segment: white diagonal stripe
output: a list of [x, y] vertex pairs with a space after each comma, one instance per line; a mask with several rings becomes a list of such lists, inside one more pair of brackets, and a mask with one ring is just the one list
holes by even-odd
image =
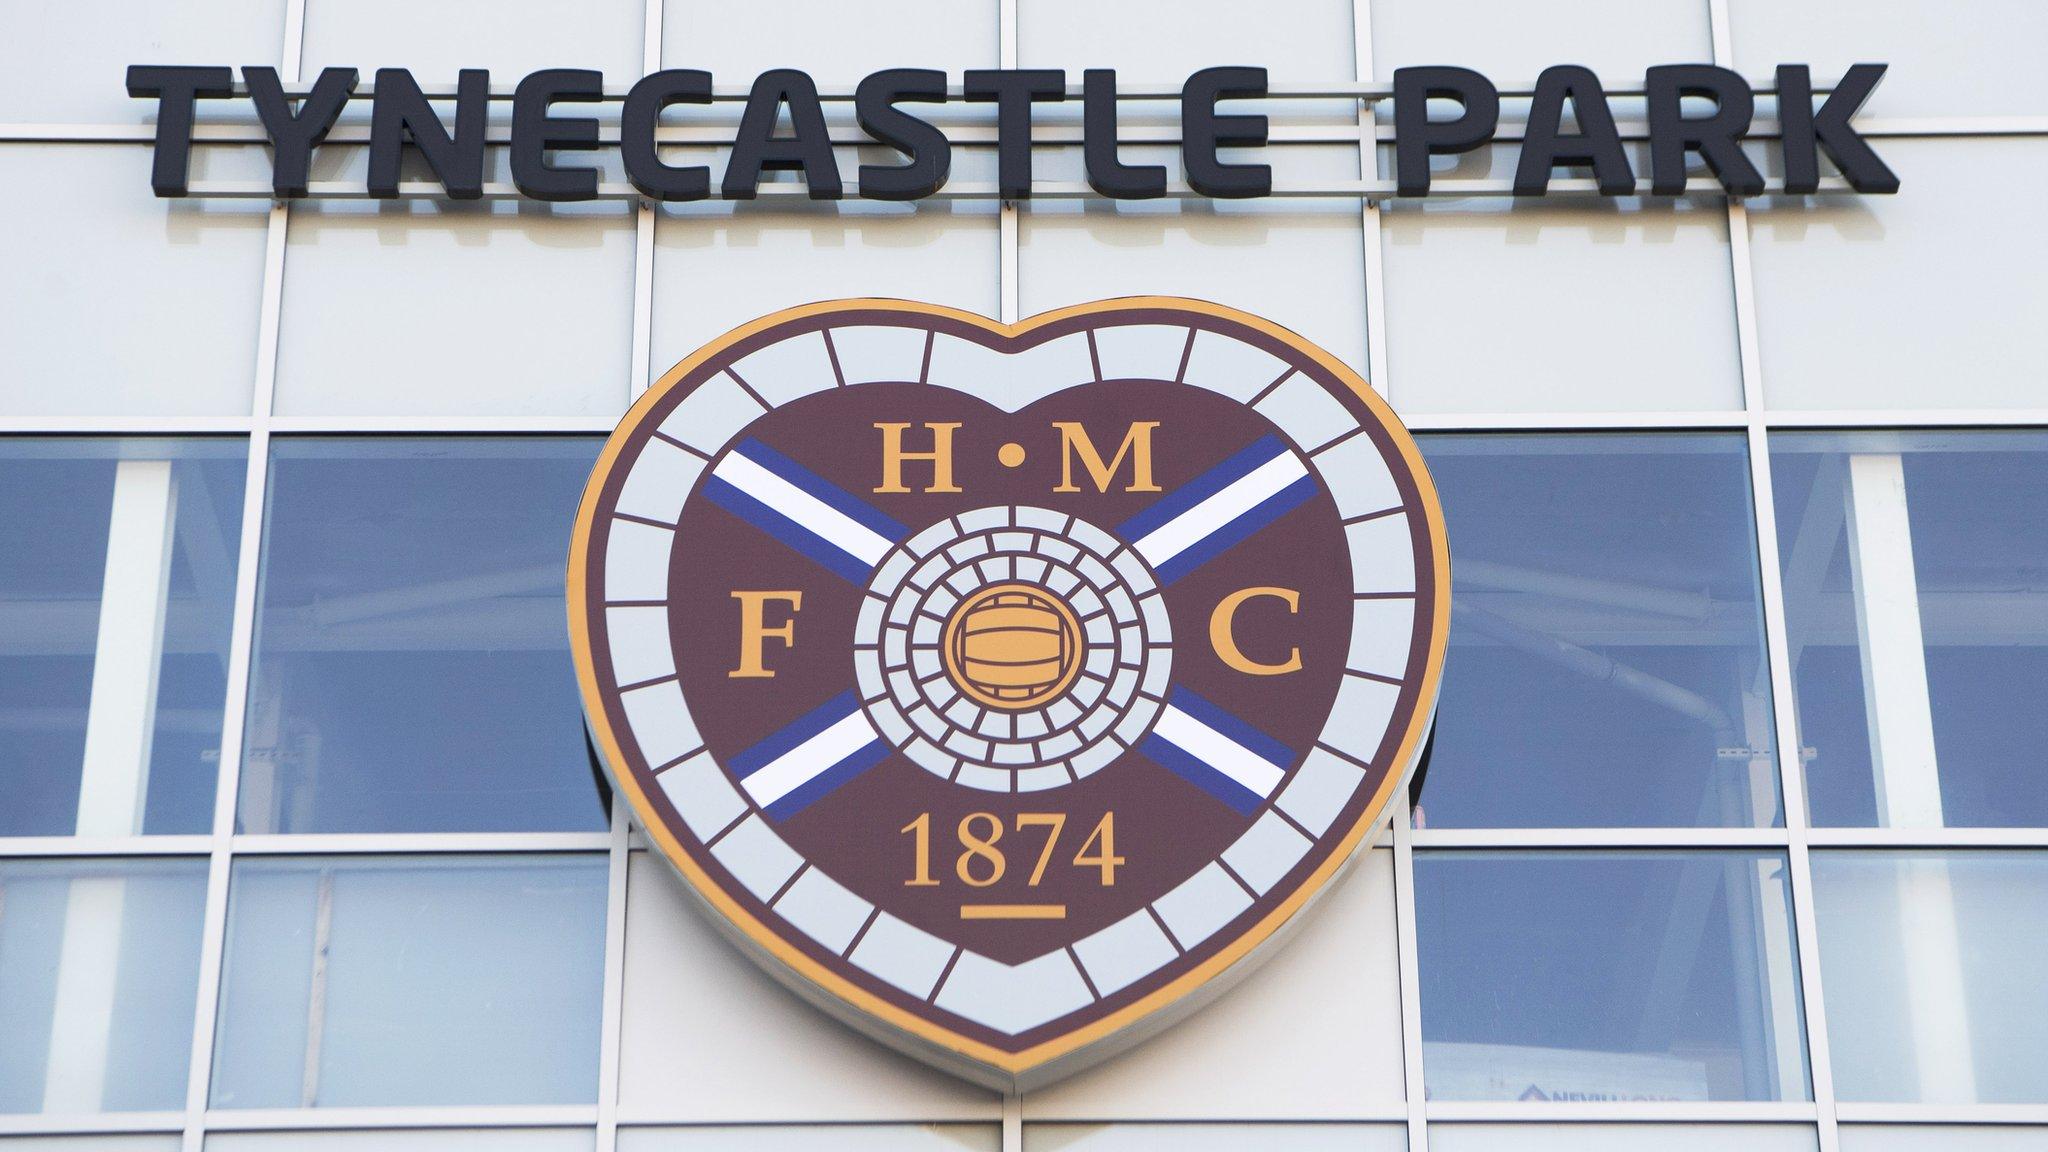
[[744, 778], [741, 784], [756, 803], [765, 809], [879, 737], [863, 710], [856, 707], [853, 712]]
[[1214, 533], [1307, 474], [1305, 466], [1293, 452], [1283, 450], [1281, 454], [1165, 523], [1138, 541], [1133, 546], [1155, 569]]
[[869, 565], [879, 563], [893, 545], [887, 539], [807, 492], [737, 452], [728, 454], [713, 471], [715, 475], [830, 543]]
[[1174, 706], [1168, 705], [1161, 713], [1154, 727], [1155, 734], [1217, 770], [1261, 797], [1269, 796], [1284, 776], [1284, 768], [1273, 764], [1235, 741]]

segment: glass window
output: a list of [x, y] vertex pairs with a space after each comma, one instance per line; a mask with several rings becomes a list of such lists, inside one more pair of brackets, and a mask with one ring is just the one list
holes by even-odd
[[[1049, 200], [1031, 202], [1020, 216], [1019, 243], [1021, 312], [1028, 315], [1071, 304], [1124, 295], [1167, 294], [1206, 299], [1255, 311], [1314, 340], [1364, 374], [1367, 368], [1365, 281], [1361, 211], [1356, 200], [1256, 200], [1236, 203], [1171, 198], [1140, 202]], [[1261, 159], [1272, 164], [1276, 187], [1358, 180], [1357, 149], [1338, 146], [1272, 147]], [[1040, 149], [1037, 178], [1078, 182], [1084, 179], [1080, 148]], [[1154, 146], [1124, 148], [1125, 163], [1166, 165], [1171, 182], [1182, 184], [1179, 150]]]
[[773, 1125], [676, 1127], [672, 1128], [621, 1128], [618, 1133], [618, 1152], [998, 1152], [1002, 1145], [1000, 1128], [992, 1125], [934, 1124], [898, 1124], [851, 1126], [819, 1125], [781, 1128]]
[[[1031, 1094], [1026, 1110], [1034, 1121], [1174, 1118], [1194, 1120], [1280, 1120], [1357, 1118], [1362, 1108], [1397, 1109], [1404, 1097], [1391, 851], [1373, 851], [1316, 906], [1314, 917], [1248, 980], [1185, 1024], [1176, 1026], [1105, 1064]], [[1190, 1127], [1173, 1130], [1199, 1135], [1212, 1129]]]
[[[150, 190], [151, 149], [148, 145], [10, 144], [0, 149], [0, 215], [16, 223], [0, 232], [0, 336], [0, 407], [10, 414], [154, 416], [246, 414], [250, 412], [269, 209], [266, 201], [155, 199]], [[268, 158], [260, 147], [195, 147], [191, 180], [269, 180]], [[119, 82], [118, 69], [103, 78], [110, 88]]]
[[717, 4], [670, 0], [662, 17], [663, 66], [711, 70], [719, 87], [747, 88], [759, 73], [780, 67], [807, 70], [824, 91], [850, 91], [866, 74], [886, 68], [913, 67], [941, 69], [955, 77], [968, 68], [995, 68], [998, 63], [998, 0], [888, 0], [884, 3], [848, 4], [838, 0], [757, 0], [741, 4]]
[[[328, 200], [295, 206], [288, 233], [276, 400], [280, 414], [369, 414], [616, 415], [624, 410], [630, 373], [635, 219], [631, 205], [613, 200], [550, 205], [509, 200], [473, 203], [421, 199], [391, 202]], [[359, 184], [367, 175], [367, 149], [328, 147], [316, 156], [313, 178]], [[508, 150], [491, 148], [486, 180], [509, 181]], [[614, 170], [622, 164], [615, 149], [597, 155]], [[422, 160], [410, 157], [420, 179], [430, 178]], [[623, 180], [622, 170], [603, 173], [600, 179]]]
[[79, 1113], [182, 1109], [185, 1099], [207, 874], [204, 859], [186, 860], [0, 860], [0, 1049], [0, 1113]]
[[1789, 644], [1812, 821], [1819, 825], [1898, 826], [2048, 826], [2048, 778], [2040, 770], [2042, 747], [2048, 747], [2048, 714], [2040, 706], [2040, 685], [2048, 681], [2048, 540], [2040, 528], [2048, 511], [2048, 436], [2040, 433], [1783, 433], [1770, 439]]
[[563, 566], [574, 510], [598, 447], [587, 438], [287, 439], [274, 443], [260, 605], [239, 811], [239, 827], [251, 833], [597, 830], [607, 826], [607, 801], [589, 750], [567, 642]]
[[608, 861], [592, 856], [245, 858], [234, 867], [211, 1103], [218, 1108], [588, 1104], [596, 1099]]
[[1810, 0], [1792, 5], [1773, 0], [1730, 0], [1728, 18], [1737, 68], [1749, 77], [1770, 78], [1780, 63], [1809, 63], [1816, 83], [1833, 82], [1853, 64], [1874, 61], [1892, 66], [1863, 109], [1864, 115], [1907, 117], [2037, 114], [2048, 110], [2039, 86], [2028, 81], [2040, 69], [2042, 44], [2048, 44], [2048, 9], [2033, 0], [1973, 0], [1964, 19], [1953, 5], [1936, 0]]
[[1023, 1152], [1240, 1152], [1245, 1149], [1283, 1149], [1289, 1152], [1405, 1152], [1407, 1145], [1406, 1129], [1402, 1125], [1237, 1123], [1229, 1124], [1148, 1123], [1100, 1124], [1031, 1124], [1023, 1128]]
[[[1000, 309], [1000, 227], [995, 203], [928, 201], [913, 205], [845, 200], [835, 207], [763, 200], [749, 203], [708, 203], [662, 207], [656, 223], [653, 280], [653, 334], [650, 374], [656, 378], [704, 343], [749, 320], [799, 303], [848, 297], [897, 297], [953, 306], [994, 318]], [[954, 148], [954, 181], [994, 183], [993, 173], [974, 173], [975, 154], [991, 150]], [[854, 179], [854, 167], [842, 158], [841, 167], [847, 179]], [[706, 163], [711, 159], [701, 155], [671, 163]], [[721, 175], [722, 154], [714, 165], [714, 185]], [[868, 163], [890, 163], [889, 157], [866, 156]]]
[[[87, 123], [130, 124], [155, 118], [157, 101], [128, 98], [124, 81], [127, 67], [138, 64], [196, 63], [277, 64], [283, 37], [284, 0], [154, 0], [146, 4], [68, 0], [12, 0], [7, 7], [7, 35], [0, 39], [0, 121], [20, 123]], [[248, 109], [246, 102], [208, 101], [200, 114], [210, 120], [237, 104]], [[140, 182], [147, 196], [147, 176]]]
[[1882, 1125], [1844, 1125], [1838, 1130], [1841, 1152], [2033, 1152], [2048, 1145], [2048, 1127], [1886, 1124]]
[[595, 1144], [594, 1133], [588, 1130], [498, 1128], [466, 1131], [457, 1129], [257, 1132], [214, 1132], [205, 1139], [205, 1152], [591, 1152]]
[[1816, 917], [1835, 1085], [1844, 1102], [2048, 1104], [2048, 986], [2040, 979], [2040, 942], [2048, 936], [2048, 855], [2024, 852], [1912, 852], [1816, 851], [1813, 856]]
[[[648, 852], [635, 852], [629, 875], [619, 1105], [628, 1118], [700, 1124], [883, 1122], [910, 1116], [964, 1121], [1000, 1119], [1000, 1096], [889, 1051], [799, 999], [738, 952], [711, 924], [665, 863]], [[663, 1143], [691, 1139], [681, 1129], [673, 1136], [644, 1135], [642, 1148], [722, 1148], [722, 1143]]]
[[[366, 84], [377, 67], [407, 67], [420, 82], [452, 82], [461, 68], [489, 68], [494, 86], [515, 84], [527, 73], [546, 68], [585, 68], [603, 71], [608, 86], [626, 86], [641, 74], [645, 11], [643, 0], [586, 0], [575, 5], [572, 19], [555, 0], [306, 0], [303, 74], [309, 81], [327, 66], [360, 67]], [[367, 117], [370, 100], [351, 101], [350, 114]], [[493, 110], [509, 116], [509, 101]]]
[[[1726, 211], [1719, 198], [1538, 202], [1492, 197], [1392, 202], [1382, 214], [1391, 399], [1404, 412], [1648, 411], [1729, 409], [1742, 404]], [[1453, 174], [1485, 178], [1485, 167], [1506, 149], [1472, 156], [1480, 171]], [[1625, 324], [1599, 323], [1599, 317], [1628, 317]]]
[[1751, 1124], [1655, 1124], [1633, 1123], [1578, 1124], [1448, 1123], [1432, 1120], [1429, 1126], [1429, 1152], [1643, 1152], [1646, 1148], [1664, 1152], [1721, 1152], [1739, 1147], [1747, 1152], [1813, 1152], [1817, 1147], [1817, 1135], [1811, 1126]]
[[1425, 1071], [1431, 1100], [1603, 1101], [1808, 1099], [1786, 860], [1781, 852], [1417, 852], [1416, 903]]
[[1746, 449], [1739, 434], [1425, 436], [1421, 443], [1445, 506], [1455, 559], [1451, 649], [1417, 823], [1464, 827], [1771, 826], [1780, 820]]
[[1764, 390], [1769, 406], [1782, 409], [1953, 408], [2041, 407], [2042, 364], [2048, 357], [2048, 276], [2041, 275], [2041, 248], [2026, 222], [2037, 207], [2031, 191], [2048, 183], [2048, 142], [2036, 137], [1878, 140], [1873, 146], [1902, 182], [1899, 196], [1825, 195], [1793, 200], [1766, 197], [1749, 214]]
[[0, 440], [0, 561], [0, 797], [0, 835], [89, 836], [207, 832], [212, 823], [246, 475], [245, 444], [240, 439], [188, 440], [13, 438]]

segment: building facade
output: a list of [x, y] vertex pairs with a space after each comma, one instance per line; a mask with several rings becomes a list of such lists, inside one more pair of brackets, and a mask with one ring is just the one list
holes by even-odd
[[[2048, 101], [2027, 78], [2048, 41], [2048, 10], [2026, 0], [1718, 0], [1193, 2], [696, 0], [179, 0], [149, 5], [0, 0], [0, 1152], [448, 1147], [527, 1150], [1076, 1149], [2016, 1149], [2048, 1146], [2048, 760], [2048, 238], [2032, 177], [2048, 177]], [[886, 1051], [790, 997], [718, 938], [625, 818], [587, 743], [563, 623], [563, 559], [578, 495], [607, 431], [664, 369], [733, 325], [799, 302], [905, 296], [1005, 319], [1130, 293], [1201, 297], [1271, 317], [1356, 366], [1415, 430], [1442, 494], [1456, 567], [1449, 663], [1426, 773], [1291, 945], [1220, 1002], [1114, 1062], [1017, 1099], [969, 1086]], [[485, 200], [457, 204], [416, 172], [395, 201], [366, 199], [368, 107], [352, 105], [315, 156], [311, 198], [273, 202], [264, 132], [245, 100], [203, 108], [188, 200], [150, 195], [154, 102], [127, 97], [122, 76], [131, 63], [267, 64], [308, 81], [325, 66], [408, 67], [429, 86], [479, 66], [506, 84], [539, 67], [599, 68], [614, 87], [664, 67], [701, 67], [738, 92], [763, 69], [805, 68], [830, 96], [878, 68], [1115, 67], [1127, 81], [1171, 83], [1210, 64], [1264, 65], [1277, 89], [1265, 159], [1285, 196], [1226, 203], [1186, 193], [1167, 101], [1126, 105], [1126, 155], [1174, 170], [1165, 199], [997, 198], [990, 109], [948, 105], [955, 193], [908, 204], [810, 202], [771, 182], [756, 202], [538, 204], [509, 195], [504, 122], [493, 119]], [[1530, 80], [1560, 61], [1598, 71], [1643, 173], [1642, 74], [1653, 64], [1714, 61], [1758, 80], [1795, 61], [1825, 80], [1864, 60], [1891, 69], [1856, 124], [1902, 181], [1898, 195], [1729, 198], [1703, 180], [1678, 197], [1507, 196]], [[1502, 82], [1500, 142], [1438, 165], [1443, 187], [1424, 201], [1360, 195], [1361, 180], [1392, 173], [1391, 127], [1371, 84], [1413, 64], [1465, 64]], [[663, 155], [718, 167], [738, 113], [730, 101], [663, 123]], [[1038, 179], [1081, 180], [1080, 109], [1038, 111]], [[837, 104], [829, 117], [843, 168], [888, 161]], [[585, 161], [622, 182], [616, 146]]]

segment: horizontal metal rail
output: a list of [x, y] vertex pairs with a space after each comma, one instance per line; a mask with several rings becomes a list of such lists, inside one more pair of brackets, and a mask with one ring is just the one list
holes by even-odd
[[[1354, 199], [1373, 202], [1393, 199], [1397, 190], [1393, 179], [1364, 179], [1274, 187], [1264, 199]], [[1441, 178], [1432, 181], [1429, 201], [1468, 197], [1513, 197], [1513, 181]], [[192, 198], [266, 200], [275, 197], [271, 183], [257, 181], [192, 181], [188, 191]], [[1086, 182], [1037, 182], [1032, 185], [1032, 200], [1107, 201]], [[372, 200], [365, 185], [356, 181], [310, 181], [305, 198], [319, 200]], [[1005, 200], [996, 184], [948, 184], [926, 200], [996, 202]], [[796, 181], [759, 184], [756, 201], [808, 201], [808, 186]], [[408, 181], [398, 184], [396, 200], [447, 200], [445, 188], [437, 181]], [[1549, 196], [1598, 197], [1598, 182], [1589, 178], [1564, 178], [1550, 181]], [[594, 200], [638, 201], [644, 197], [630, 182], [603, 181], [598, 186]], [[482, 201], [526, 199], [512, 182], [489, 182], [482, 186]], [[1688, 179], [1683, 195], [1725, 195], [1720, 182], [1707, 176]], [[1169, 185], [1165, 198], [1215, 202], [1183, 185]], [[1819, 193], [1851, 191], [1846, 181], [1836, 176], [1820, 180]], [[843, 200], [859, 199], [857, 181], [846, 179]], [[1634, 196], [1651, 196], [1651, 181], [1638, 180]], [[1770, 182], [1762, 195], [1783, 194], [1783, 181]], [[731, 203], [715, 197], [694, 203]]]

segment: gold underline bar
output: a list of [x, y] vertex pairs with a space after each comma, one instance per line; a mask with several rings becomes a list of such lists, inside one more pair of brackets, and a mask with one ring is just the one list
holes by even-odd
[[962, 904], [960, 911], [962, 920], [1061, 920], [1067, 917], [1067, 907], [1063, 904]]

